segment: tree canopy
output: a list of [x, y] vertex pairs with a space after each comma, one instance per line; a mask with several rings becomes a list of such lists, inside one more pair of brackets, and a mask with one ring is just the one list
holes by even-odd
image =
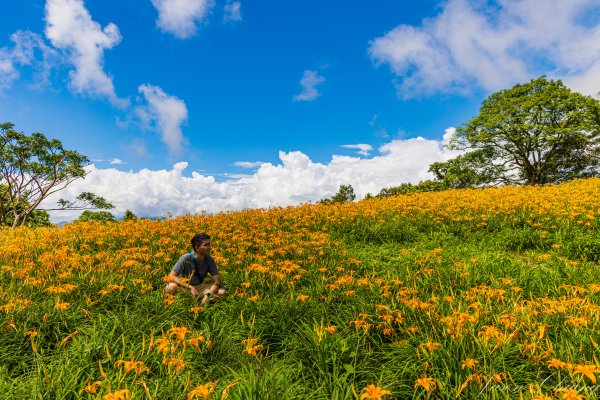
[[417, 184], [403, 183], [398, 186], [381, 189], [380, 193], [375, 197], [386, 197], [390, 196], [412, 194], [417, 193], [430, 192], [434, 192], [449, 189], [449, 187], [440, 181], [426, 180], [420, 182]]
[[330, 198], [324, 199], [319, 202], [323, 203], [340, 203], [350, 201], [354, 201], [356, 198], [352, 185], [348, 184], [349, 185], [340, 185], [338, 192]]
[[[63, 189], [74, 181], [85, 177], [87, 173], [85, 169], [89, 162], [85, 156], [75, 151], [64, 149], [61, 142], [56, 139], [49, 139], [41, 133], [34, 133], [29, 136], [16, 131], [12, 123], [7, 122], [0, 124], [0, 200], [0, 224], [9, 225], [13, 227], [26, 224], [35, 211], [39, 214], [41, 202], [50, 195]], [[89, 192], [81, 193], [73, 202], [62, 199], [58, 200], [58, 207], [44, 210], [81, 210], [95, 208], [113, 208], [113, 206], [103, 198]]]
[[134, 221], [138, 220], [138, 218], [136, 214], [132, 211], [128, 209], [127, 209], [124, 214], [123, 219], [125, 221]]
[[[9, 191], [7, 185], [0, 184], [0, 227], [5, 226], [12, 226], [14, 217], [9, 199]], [[34, 210], [29, 215], [25, 224], [30, 227], [50, 227], [52, 224], [49, 219], [49, 214], [44, 210]], [[16, 205], [19, 212], [28, 205], [23, 201], [19, 201]]]
[[86, 210], [82, 212], [82, 213], [76, 221], [77, 222], [99, 221], [102, 222], [111, 222], [115, 221], [114, 215], [108, 211], [94, 211]]
[[555, 81], [541, 77], [493, 94], [484, 101], [479, 114], [458, 128], [450, 143], [450, 148], [466, 151], [463, 155], [447, 162], [431, 164], [430, 169], [438, 179], [450, 187], [468, 187], [492, 184], [537, 184], [556, 183], [576, 178], [596, 176], [600, 175], [600, 102], [592, 98], [572, 91], [559, 80]]

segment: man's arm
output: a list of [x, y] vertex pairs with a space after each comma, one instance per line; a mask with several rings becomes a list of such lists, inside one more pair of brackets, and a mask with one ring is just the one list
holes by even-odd
[[171, 277], [172, 282], [176, 283], [179, 287], [182, 287], [190, 291], [193, 296], [196, 297], [200, 294], [199, 293], [195, 287], [187, 283], [183, 282], [180, 278], [178, 273], [174, 271], [170, 271], [169, 277]]
[[212, 281], [212, 285], [211, 286], [208, 290], [204, 292], [202, 302], [202, 304], [205, 304], [209, 299], [209, 298], [217, 292], [221, 286], [221, 279], [220, 275], [213, 275], [215, 276], [211, 276]]
[[212, 282], [212, 284], [208, 291], [209, 292], [212, 294], [215, 294], [221, 286], [221, 279], [220, 275], [214, 275], [216, 276], [211, 276]]

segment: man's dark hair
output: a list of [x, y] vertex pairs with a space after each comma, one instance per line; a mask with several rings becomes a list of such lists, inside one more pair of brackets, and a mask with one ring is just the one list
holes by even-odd
[[210, 237], [208, 234], [204, 233], [199, 233], [201, 234], [197, 234], [191, 239], [191, 243], [194, 251], [196, 251], [196, 247], [200, 245], [205, 240], [210, 239]]

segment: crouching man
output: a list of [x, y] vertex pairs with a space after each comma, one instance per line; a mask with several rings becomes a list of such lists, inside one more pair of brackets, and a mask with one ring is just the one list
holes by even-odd
[[[195, 297], [202, 296], [201, 304], [206, 304], [214, 295], [224, 296], [226, 293], [222, 286], [221, 279], [214, 259], [210, 256], [211, 244], [209, 235], [202, 233], [194, 236], [191, 241], [193, 252], [187, 253], [181, 256], [172, 269], [169, 275], [172, 280], [165, 286], [165, 292], [169, 294], [174, 294], [180, 291], [188, 291]], [[203, 282], [208, 273], [212, 280], [211, 284], [203, 284]]]

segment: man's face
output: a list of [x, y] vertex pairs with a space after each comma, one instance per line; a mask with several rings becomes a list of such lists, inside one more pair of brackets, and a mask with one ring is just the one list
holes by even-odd
[[200, 254], [204, 255], [208, 255], [210, 252], [211, 247], [211, 243], [209, 239], [205, 239], [197, 248], [197, 250]]

